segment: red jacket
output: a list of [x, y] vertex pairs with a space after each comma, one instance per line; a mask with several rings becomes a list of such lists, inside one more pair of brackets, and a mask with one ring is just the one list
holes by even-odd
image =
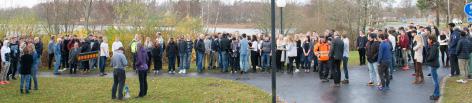
[[399, 41], [399, 45], [402, 49], [403, 48], [409, 49], [409, 37], [406, 35], [400, 35]]

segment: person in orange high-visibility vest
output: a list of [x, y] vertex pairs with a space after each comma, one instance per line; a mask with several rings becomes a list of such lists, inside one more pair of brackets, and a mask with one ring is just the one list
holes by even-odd
[[318, 57], [319, 65], [319, 75], [322, 82], [329, 82], [328, 78], [329, 68], [329, 58], [330, 44], [327, 42], [325, 37], [324, 36], [320, 36], [319, 42], [315, 45], [314, 50], [315, 55]]

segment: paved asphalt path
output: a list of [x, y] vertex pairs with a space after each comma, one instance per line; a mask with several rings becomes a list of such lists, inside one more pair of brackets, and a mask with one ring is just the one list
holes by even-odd
[[[433, 91], [433, 84], [431, 78], [425, 76], [425, 83], [417, 85], [412, 84], [414, 70], [410, 69], [409, 71], [398, 71], [394, 72], [394, 78], [390, 85], [390, 90], [386, 91], [378, 91], [376, 87], [367, 86], [369, 76], [367, 66], [363, 66], [359, 67], [354, 67], [349, 70], [350, 79], [350, 83], [341, 85], [341, 87], [333, 87], [333, 82], [331, 79], [329, 83], [321, 83], [318, 73], [297, 73], [291, 74], [277, 73], [277, 95], [284, 101], [290, 103], [434, 103], [434, 101], [428, 100]], [[235, 80], [258, 87], [271, 94], [271, 75], [268, 73], [250, 73], [247, 80]], [[240, 75], [236, 74], [208, 73], [199, 74], [197, 73], [191, 73], [183, 75], [177, 74], [174, 75], [163, 73], [157, 76], [151, 74], [149, 78], [164, 77], [212, 77], [234, 80]], [[59, 76], [65, 77], [98, 77], [98, 74], [74, 75], [67, 74], [69, 72], [64, 72], [67, 73]], [[441, 68], [438, 71], [441, 78], [447, 75], [448, 69]], [[46, 77], [56, 77], [50, 72], [41, 72], [39, 76]], [[126, 77], [136, 77], [137, 75], [132, 72], [128, 72]], [[429, 69], [425, 68], [423, 70], [425, 75], [429, 73]], [[107, 77], [112, 77], [111, 73], [108, 73]], [[341, 75], [344, 79], [344, 74]]]

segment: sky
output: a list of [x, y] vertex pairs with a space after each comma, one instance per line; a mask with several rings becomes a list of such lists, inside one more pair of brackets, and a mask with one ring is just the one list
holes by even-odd
[[[22, 7], [26, 7], [30, 8], [42, 2], [48, 1], [46, 0], [0, 0], [0, 8]], [[269, 1], [267, 0], [221, 0], [226, 4], [230, 4], [235, 1]], [[309, 3], [310, 0], [286, 0], [287, 2], [292, 3], [301, 3], [301, 4], [305, 3]], [[397, 2], [392, 6], [397, 7], [398, 5], [398, 3], [402, 0], [394, 0]], [[417, 2], [415, 1], [417, 0], [413, 0], [413, 3]], [[161, 0], [163, 1], [167, 1], [168, 0]], [[172, 0], [175, 1], [177, 0]]]

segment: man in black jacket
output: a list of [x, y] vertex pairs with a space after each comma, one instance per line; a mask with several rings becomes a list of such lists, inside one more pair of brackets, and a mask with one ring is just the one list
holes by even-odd
[[[91, 40], [89, 41], [90, 43], [90, 51], [93, 52], [98, 52], [100, 47], [99, 48], [100, 44], [98, 40], [97, 40], [96, 36], [91, 35]], [[98, 61], [97, 63], [97, 59], [91, 59], [90, 62], [90, 67], [91, 69], [95, 69], [95, 66], [96, 68]]]
[[202, 73], [204, 69], [203, 65], [203, 61], [205, 56], [204, 57], [205, 53], [205, 49], [204, 40], [203, 41], [204, 37], [203, 35], [200, 35], [198, 39], [195, 41], [195, 45], [196, 59], [197, 71], [200, 73]]
[[226, 72], [224, 73], [228, 72], [227, 67], [228, 69], [228, 57], [229, 57], [228, 53], [231, 41], [229, 40], [227, 36], [229, 35], [225, 33], [225, 35], [224, 33], [220, 41], [221, 60], [222, 64], [222, 72]]
[[341, 74], [340, 67], [341, 62], [343, 59], [344, 43], [341, 39], [338, 33], [336, 32], [334, 35], [334, 39], [333, 39], [331, 48], [329, 54], [330, 59], [331, 57], [333, 68], [330, 70], [332, 71], [331, 74], [334, 80], [334, 83], [336, 87], [339, 87], [340, 85]]
[[213, 68], [211, 69], [216, 69], [216, 67], [217, 63], [220, 68], [221, 66], [221, 62], [219, 60], [220, 56], [219, 58], [220, 51], [219, 53], [219, 43], [220, 39], [217, 37], [220, 35], [215, 35], [213, 41], [212, 39], [211, 47], [213, 56], [212, 54], [211, 56], [212, 60], [209, 60], [214, 62], [209, 65]]
[[359, 53], [360, 61], [360, 65], [365, 65], [366, 57], [365, 55], [366, 51], [365, 47], [368, 40], [366, 35], [365, 35], [363, 31], [359, 31], [359, 36], [357, 37], [356, 46]]

